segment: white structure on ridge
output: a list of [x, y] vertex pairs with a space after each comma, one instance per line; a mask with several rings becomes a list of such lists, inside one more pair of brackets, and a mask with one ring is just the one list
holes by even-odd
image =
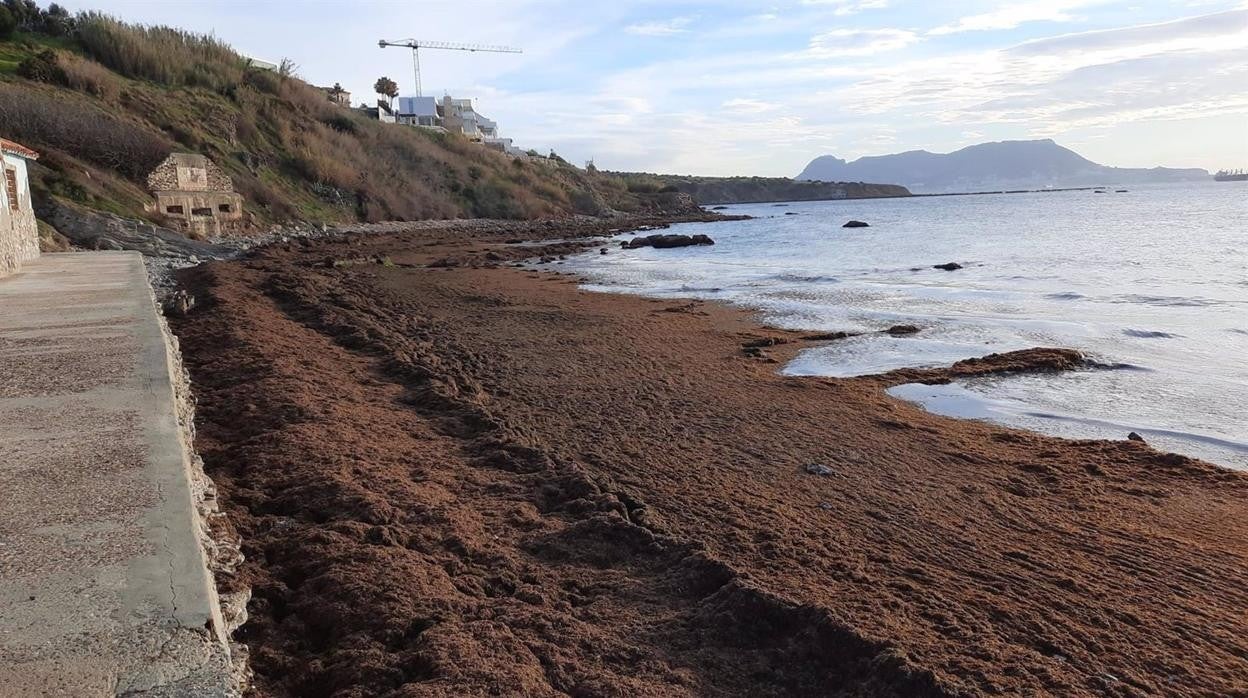
[[[525, 155], [525, 151], [513, 145], [512, 139], [499, 137], [497, 123], [476, 112], [471, 99], [458, 99], [447, 95], [439, 101], [435, 97], [419, 96], [398, 97], [395, 109], [391, 112], [381, 103], [375, 115], [382, 121], [459, 134], [472, 141], [498, 151], [517, 156]], [[370, 116], [375, 111], [370, 109]]]

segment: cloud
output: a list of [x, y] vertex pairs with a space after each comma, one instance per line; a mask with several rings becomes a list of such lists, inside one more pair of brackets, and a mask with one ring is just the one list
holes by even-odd
[[1075, 18], [1067, 11], [1094, 3], [1089, 0], [1047, 0], [1038, 2], [1017, 2], [991, 12], [963, 17], [954, 22], [937, 27], [929, 31], [929, 35], [943, 35], [971, 31], [978, 31], [1012, 29], [1025, 23], [1038, 21], [1061, 22], [1069, 22]]
[[838, 29], [816, 35], [810, 40], [809, 53], [814, 56], [823, 57], [864, 56], [901, 49], [919, 40], [918, 35], [911, 31], [900, 29], [872, 29], [868, 30], [846, 29]]
[[1182, 119], [1248, 111], [1248, 96], [1241, 87], [1248, 83], [1248, 10], [1238, 10], [1153, 24], [1071, 34], [1022, 43], [1009, 48], [945, 56], [939, 61], [910, 61], [881, 68], [837, 93], [841, 109], [861, 115], [903, 112], [908, 117], [967, 127], [980, 124], [1015, 124], [1027, 127], [1032, 134], [1054, 135], [1076, 128], [1102, 127], [1134, 121]]
[[624, 31], [631, 34], [643, 36], [662, 37], [671, 36], [685, 33], [689, 31], [687, 27], [694, 21], [694, 17], [677, 17], [666, 20], [659, 20], [632, 24], [625, 27]]
[[1242, 41], [1243, 34], [1248, 33], [1248, 9], [1240, 9], [1164, 22], [1062, 35], [1026, 42], [1012, 49], [1015, 54], [1039, 55], [1064, 52], [1124, 50], [1131, 51], [1140, 46], [1151, 46], [1159, 50], [1177, 43], [1188, 43], [1199, 40], [1208, 49], [1208, 41], [1216, 41], [1229, 38], [1233, 42]]
[[[1063, 141], [1087, 137], [1092, 130], [1120, 133], [1124, 124], [1138, 124], [1139, 133], [1171, 133], [1160, 122], [1188, 119], [1215, 119], [1248, 112], [1248, 8], [1164, 22], [1066, 34], [1007, 45], [977, 42], [952, 50], [907, 28], [856, 29], [843, 25], [809, 39], [815, 18], [788, 13], [770, 23], [788, 27], [783, 41], [751, 43], [749, 50], [703, 50], [722, 27], [698, 25], [697, 52], [632, 62], [595, 73], [588, 85], [547, 81], [549, 91], [503, 90], [482, 103], [482, 111], [497, 119], [524, 147], [548, 147], [576, 159], [595, 157], [601, 167], [707, 174], [759, 173], [792, 174], [814, 155], [827, 151], [846, 157], [914, 148], [951, 149], [990, 138], [1056, 137]], [[1153, 143], [1134, 143], [1125, 158], [1154, 163], [1162, 150]], [[1185, 164], [1199, 165], [1212, 151], [1193, 146]], [[900, 52], [921, 43], [924, 51], [920, 58]], [[826, 22], [832, 14], [824, 9], [815, 17]]]
[[725, 110], [744, 113], [761, 113], [778, 109], [779, 105], [754, 99], [737, 98], [728, 100], [721, 104], [721, 108]]
[[813, 6], [831, 6], [835, 15], [846, 16], [870, 9], [882, 9], [888, 6], [888, 0], [802, 0], [802, 5]]

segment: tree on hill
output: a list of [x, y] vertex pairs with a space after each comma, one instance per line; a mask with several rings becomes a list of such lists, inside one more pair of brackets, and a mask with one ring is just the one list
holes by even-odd
[[[50, 4], [47, 10], [41, 10], [34, 0], [3, 0], [0, 8], [7, 11], [14, 23], [14, 28], [29, 32], [37, 32], [56, 37], [67, 35], [73, 29], [74, 20], [67, 9], [55, 3]], [[0, 15], [0, 39], [11, 35], [12, 30], [6, 35], [4, 28], [7, 21]]]
[[29, 31], [39, 29], [41, 10], [33, 0], [4, 0], [4, 6], [11, 14], [18, 28]]
[[396, 82], [387, 77], [383, 76], [375, 82], [374, 86], [375, 92], [388, 98], [388, 104], [393, 105], [393, 99], [397, 97], [399, 93], [398, 86]]
[[41, 28], [43, 32], [51, 36], [63, 36], [69, 34], [73, 27], [73, 19], [67, 9], [53, 2], [41, 16], [42, 24]]
[[17, 26], [17, 22], [11, 11], [6, 7], [0, 4], [0, 40], [7, 39], [11, 37]]

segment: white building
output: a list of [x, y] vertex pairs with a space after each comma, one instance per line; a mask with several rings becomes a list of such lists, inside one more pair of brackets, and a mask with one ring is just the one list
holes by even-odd
[[391, 106], [384, 100], [378, 99], [375, 107], [361, 106], [358, 111], [367, 117], [385, 123], [393, 124], [398, 122], [397, 117]]
[[393, 110], [380, 100], [377, 108], [369, 108], [365, 110], [371, 117], [387, 123], [395, 123], [458, 134], [492, 149], [515, 156], [524, 156], [527, 152], [513, 145], [512, 139], [498, 137], [498, 123], [476, 112], [471, 99], [456, 99], [448, 95], [439, 100], [433, 97], [417, 96], [399, 97]]
[[430, 128], [442, 128], [442, 119], [439, 113], [437, 102], [435, 97], [420, 97], [399, 97], [398, 102], [398, 108], [396, 114], [397, 123]]
[[473, 107], [471, 99], [456, 99], [449, 96], [444, 96], [439, 106], [444, 128], [453, 133], [458, 133], [475, 142], [480, 142], [483, 137], [480, 127], [481, 116], [476, 113]]
[[0, 188], [0, 276], [16, 272], [24, 262], [37, 258], [39, 254], [38, 229], [32, 204], [27, 165], [38, 158], [38, 153], [17, 143], [0, 138], [0, 166], [3, 170], [3, 184]]

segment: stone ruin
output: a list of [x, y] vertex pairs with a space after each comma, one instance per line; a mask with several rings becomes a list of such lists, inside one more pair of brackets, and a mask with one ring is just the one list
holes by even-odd
[[244, 218], [242, 197], [233, 190], [231, 178], [205, 156], [187, 153], [173, 153], [150, 173], [146, 184], [156, 199], [155, 208], [174, 226], [195, 237], [217, 236], [239, 227]]

